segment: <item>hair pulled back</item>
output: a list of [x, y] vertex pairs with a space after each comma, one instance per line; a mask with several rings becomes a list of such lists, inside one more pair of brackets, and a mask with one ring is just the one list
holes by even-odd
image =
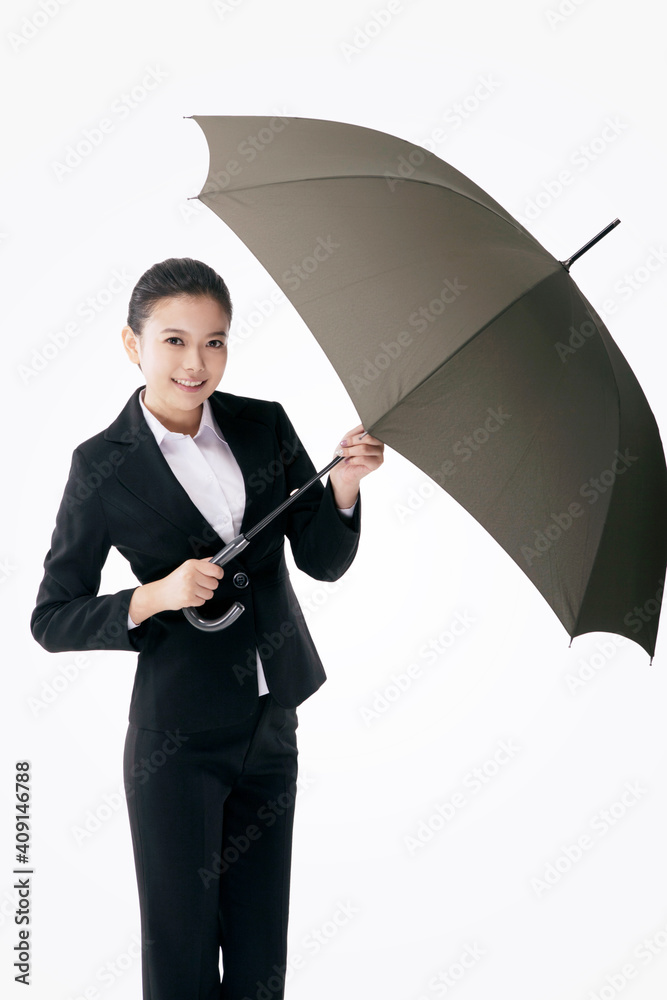
[[177, 296], [209, 296], [218, 302], [228, 314], [230, 321], [232, 317], [232, 305], [228, 289], [223, 279], [207, 264], [191, 258], [170, 258], [152, 266], [140, 277], [131, 294], [128, 311], [127, 324], [137, 336], [141, 336], [144, 325], [158, 302], [162, 299]]

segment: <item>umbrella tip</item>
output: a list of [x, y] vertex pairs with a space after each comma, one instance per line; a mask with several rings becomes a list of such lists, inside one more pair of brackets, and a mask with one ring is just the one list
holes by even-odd
[[568, 272], [571, 265], [614, 228], [620, 223], [620, 219], [616, 218], [594, 237], [589, 241], [574, 254], [565, 261], [559, 261]]

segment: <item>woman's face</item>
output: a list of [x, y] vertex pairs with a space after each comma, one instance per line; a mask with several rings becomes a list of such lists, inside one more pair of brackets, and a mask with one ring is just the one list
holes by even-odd
[[[223, 375], [227, 360], [227, 344], [230, 321], [225, 309], [212, 297], [180, 295], [159, 300], [145, 323], [140, 338], [127, 325], [123, 330], [123, 343], [131, 361], [140, 364], [146, 384], [144, 403], [157, 417], [187, 429], [198, 426], [202, 402], [215, 390]], [[194, 387], [183, 382], [197, 383]]]

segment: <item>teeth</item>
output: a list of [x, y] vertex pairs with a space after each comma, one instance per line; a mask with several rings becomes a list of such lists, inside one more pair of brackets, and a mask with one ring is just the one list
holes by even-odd
[[203, 384], [203, 380], [198, 382], [179, 379], [175, 379], [174, 381], [181, 384], [191, 387], [197, 386]]

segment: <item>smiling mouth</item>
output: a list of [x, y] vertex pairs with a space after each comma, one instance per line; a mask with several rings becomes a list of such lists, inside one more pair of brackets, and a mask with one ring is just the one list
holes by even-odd
[[188, 387], [197, 387], [204, 384], [206, 380], [196, 381], [181, 379], [172, 379], [175, 383], [184, 385]]

